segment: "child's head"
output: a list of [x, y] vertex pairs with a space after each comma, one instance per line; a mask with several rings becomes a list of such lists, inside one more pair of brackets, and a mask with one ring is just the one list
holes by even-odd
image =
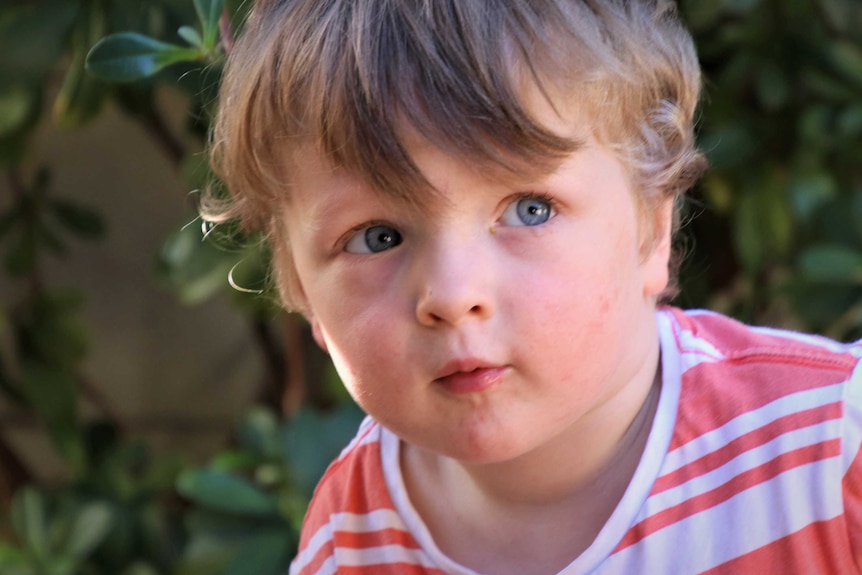
[[[653, 243], [653, 210], [684, 192], [703, 171], [703, 158], [694, 148], [693, 119], [700, 89], [700, 73], [691, 37], [678, 23], [672, 3], [662, 0], [542, 0], [519, 3], [487, 0], [259, 0], [226, 70], [213, 144], [215, 167], [234, 197], [220, 217], [240, 217], [249, 227], [262, 229], [270, 234], [281, 291], [287, 306], [302, 309], [303, 303], [290, 252], [290, 230], [284, 226], [284, 207], [290, 204], [302, 150], [315, 149], [334, 167], [344, 168], [381, 192], [419, 204], [433, 191], [411, 155], [410, 141], [421, 140], [500, 179], [529, 180], [551, 172], [581, 144], [565, 126], [574, 117], [586, 120], [597, 140], [614, 152], [626, 168], [642, 216], [644, 245]], [[540, 108], [558, 113], [550, 122]]]

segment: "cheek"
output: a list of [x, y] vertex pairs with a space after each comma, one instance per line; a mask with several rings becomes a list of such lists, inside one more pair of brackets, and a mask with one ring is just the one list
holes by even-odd
[[[381, 399], [380, 389], [387, 379], [398, 379], [403, 369], [397, 358], [407, 357], [407, 344], [410, 340], [393, 319], [393, 312], [353, 294], [336, 297], [324, 302], [322, 297], [316, 302], [327, 309], [318, 313], [317, 320], [330, 355], [341, 378], [350, 393], [366, 411], [372, 412], [371, 403], [379, 403]], [[344, 293], [334, 289], [333, 294]]]

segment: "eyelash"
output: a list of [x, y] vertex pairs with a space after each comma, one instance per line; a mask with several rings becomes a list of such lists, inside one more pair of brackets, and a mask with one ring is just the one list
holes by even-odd
[[538, 200], [547, 203], [551, 211], [551, 215], [549, 218], [549, 222], [558, 212], [558, 204], [554, 197], [547, 193], [541, 192], [526, 192], [510, 196], [507, 200], [501, 213], [500, 218], [502, 218], [503, 214], [514, 203], [524, 200]]
[[555, 210], [557, 206], [555, 199], [550, 195], [546, 193], [542, 192], [527, 192], [529, 193], [518, 194], [512, 198], [512, 202], [524, 199], [534, 199], [543, 201], [548, 203], [551, 208]]
[[371, 220], [354, 226], [343, 234], [334, 245], [336, 252], [347, 252], [346, 248], [348, 244], [356, 235], [376, 226], [381, 226], [390, 227], [396, 230], [400, 229], [389, 222], [382, 220]]
[[[343, 234], [336, 243], [335, 247], [337, 252], [345, 252], [347, 244], [359, 233], [370, 228], [377, 226], [387, 226], [397, 230], [397, 227], [386, 221], [382, 220], [372, 220], [355, 226]], [[554, 215], [557, 211], [557, 203], [551, 195], [543, 192], [527, 192], [514, 195], [509, 197], [505, 205], [506, 208], [515, 202], [523, 200], [539, 200], [547, 203]]]

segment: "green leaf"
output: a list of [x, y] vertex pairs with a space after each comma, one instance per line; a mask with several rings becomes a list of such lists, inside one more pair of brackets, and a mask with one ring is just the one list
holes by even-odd
[[120, 575], [159, 575], [159, 573], [155, 567], [143, 562], [136, 562], [124, 569]]
[[766, 248], [762, 240], [762, 223], [759, 217], [757, 197], [752, 194], [748, 193], [741, 197], [736, 207], [734, 222], [734, 241], [737, 254], [742, 265], [749, 275], [755, 275], [760, 266], [765, 254]]
[[32, 90], [19, 86], [9, 86], [0, 93], [0, 136], [4, 136], [14, 132], [25, 125], [33, 112], [33, 108], [36, 103], [32, 97]]
[[794, 212], [802, 221], [810, 222], [817, 209], [836, 196], [837, 192], [837, 185], [832, 174], [824, 171], [813, 172], [800, 174], [792, 180], [789, 191]]
[[203, 46], [206, 51], [212, 51], [215, 47], [219, 33], [219, 20], [223, 12], [225, 4], [225, 0], [194, 0], [194, 4], [203, 30]]
[[[17, 387], [16, 383], [7, 367], [2, 355], [0, 355], [0, 392], [6, 400], [10, 400], [20, 407], [26, 407], [27, 404], [26, 399]], [[3, 310], [0, 310], [1, 315]]]
[[712, 29], [717, 25], [725, 9], [725, 0], [682, 0], [682, 7], [685, 14], [688, 26], [695, 31], [702, 32]]
[[54, 122], [58, 127], [68, 129], [80, 126], [95, 117], [101, 110], [108, 94], [107, 85], [85, 71], [86, 56], [91, 46], [104, 36], [106, 26], [104, 9], [95, 3], [89, 3], [83, 8], [89, 11], [80, 19], [74, 31], [72, 41], [72, 59], [52, 109], [52, 115]]
[[847, 82], [835, 77], [833, 73], [827, 73], [818, 68], [803, 68], [799, 75], [802, 82], [806, 88], [821, 100], [841, 102], [852, 102], [857, 99], [858, 95]]
[[858, 104], [853, 106], [848, 107], [841, 112], [838, 119], [838, 125], [842, 134], [851, 138], [855, 138], [862, 135], [862, 105]]
[[245, 451], [231, 450], [229, 451], [222, 451], [215, 455], [210, 464], [212, 468], [224, 471], [246, 470], [254, 467], [260, 463], [260, 456]]
[[20, 202], [15, 202], [4, 212], [0, 213], [0, 241], [14, 228], [21, 222], [24, 211], [24, 204]]
[[769, 111], [775, 111], [784, 107], [787, 103], [790, 97], [790, 87], [781, 69], [775, 62], [770, 60], [766, 62], [761, 66], [757, 79], [756, 88], [759, 100], [765, 109]]
[[33, 229], [24, 229], [17, 237], [8, 251], [4, 260], [4, 266], [6, 270], [11, 277], [20, 278], [30, 273], [36, 266], [38, 250], [36, 237]]
[[80, 295], [76, 292], [56, 290], [42, 293], [32, 299], [27, 314], [21, 315], [18, 323], [21, 357], [44, 366], [52, 366], [71, 373], [86, 353], [87, 343], [84, 331], [79, 321], [79, 313], [82, 303]]
[[329, 465], [338, 455], [354, 435], [365, 414], [351, 401], [347, 401], [331, 413], [325, 414], [309, 409], [301, 409], [282, 430], [282, 447], [285, 460], [289, 462], [299, 488], [305, 496], [310, 496], [315, 486]]
[[71, 374], [59, 369], [26, 361], [21, 370], [22, 388], [31, 406], [45, 421], [53, 441], [59, 452], [76, 471], [82, 469], [85, 459], [83, 441], [78, 423], [76, 383]]
[[31, 569], [26, 555], [22, 550], [18, 549], [7, 543], [0, 542], [0, 571], [5, 575], [35, 575], [35, 571]]
[[862, 252], [842, 245], [822, 245], [808, 248], [801, 254], [799, 262], [799, 270], [810, 280], [816, 282], [839, 284], [862, 284]]
[[34, 488], [30, 487], [25, 487], [17, 492], [12, 502], [12, 521], [14, 528], [29, 552], [39, 561], [43, 561], [49, 556], [49, 545], [47, 533], [47, 507], [43, 494]]
[[13, 81], [35, 87], [55, 68], [65, 49], [65, 43], [78, 11], [78, 3], [65, 0], [48, 0], [40, 2], [21, 2], [12, 7], [4, 6], [0, 14], [0, 86], [10, 85]]
[[66, 246], [55, 231], [55, 228], [40, 221], [36, 225], [34, 230], [38, 240], [39, 246], [57, 256], [65, 256], [67, 252]]
[[704, 133], [700, 147], [707, 152], [710, 162], [716, 170], [734, 170], [741, 169], [748, 164], [757, 151], [757, 146], [751, 133], [750, 128], [739, 122], [728, 122], [728, 123], [715, 126]]
[[232, 474], [223, 471], [212, 469], [204, 469], [184, 472], [177, 481], [177, 488], [180, 493], [200, 505], [224, 512], [241, 515], [267, 517], [277, 516], [277, 505], [275, 499], [248, 482]]
[[178, 29], [178, 35], [185, 40], [192, 46], [199, 48], [203, 50], [204, 46], [203, 40], [197, 30], [190, 26], [183, 26]]
[[77, 513], [63, 551], [73, 558], [82, 559], [91, 553], [107, 536], [112, 526], [113, 516], [110, 506], [104, 503], [90, 503], [81, 508]]
[[292, 550], [290, 544], [294, 535], [289, 531], [283, 529], [281, 530], [265, 531], [258, 534], [250, 541], [243, 545], [239, 550], [224, 575], [279, 575], [285, 573], [288, 569]]
[[829, 26], [844, 33], [853, 20], [850, 16], [848, 1], [843, 0], [818, 0], [817, 4], [821, 11], [824, 17], [828, 21]]
[[229, 273], [241, 255], [221, 250], [211, 241], [203, 236], [200, 225], [194, 222], [177, 231], [166, 240], [156, 264], [157, 277], [177, 292], [181, 300], [190, 304], [202, 302], [216, 293], [229, 287], [228, 280]]
[[827, 52], [827, 57], [834, 69], [848, 79], [854, 82], [857, 86], [862, 87], [862, 49], [855, 44], [848, 41], [839, 40], [830, 43]]
[[203, 57], [199, 49], [183, 47], [162, 42], [141, 34], [130, 32], [125, 32], [112, 35], [99, 41], [90, 51], [86, 60], [86, 67], [88, 71], [105, 80], [115, 82], [130, 82], [152, 76], [170, 64], [185, 61], [197, 61]]
[[59, 222], [67, 229], [83, 239], [99, 239], [103, 237], [105, 232], [105, 225], [102, 216], [95, 210], [75, 202], [59, 199], [54, 199], [51, 204], [51, 210]]
[[243, 419], [239, 428], [239, 441], [243, 447], [261, 456], [270, 457], [278, 454], [278, 421], [271, 411], [261, 408], [257, 408], [250, 411]]

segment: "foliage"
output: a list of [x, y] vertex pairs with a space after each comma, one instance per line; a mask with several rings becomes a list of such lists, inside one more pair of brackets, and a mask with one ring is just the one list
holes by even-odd
[[275, 575], [286, 572], [288, 564], [295, 553], [303, 516], [317, 481], [357, 428], [363, 413], [349, 401], [325, 416], [306, 408], [287, 421], [281, 421], [271, 412], [259, 409], [250, 412], [241, 424], [238, 435], [239, 448], [219, 453], [207, 468], [187, 470], [178, 480], [178, 491], [198, 506], [185, 518], [190, 539], [178, 572], [199, 575]]
[[115, 428], [109, 424], [99, 423], [90, 426], [83, 432], [88, 471], [61, 488], [26, 487], [19, 490], [13, 500], [11, 518], [14, 536], [11, 543], [0, 543], [0, 572], [18, 575], [77, 575], [83, 573], [95, 575], [147, 575], [166, 572], [178, 560], [179, 551], [176, 544], [184, 535], [175, 526], [180, 505], [171, 490], [179, 469], [179, 464], [168, 459], [153, 461], [143, 445], [120, 441]]
[[685, 302], [720, 309], [749, 321], [800, 328], [842, 339], [862, 338], [862, 169], [862, 8], [855, 0], [811, 0], [795, 2], [776, 0], [687, 0], [681, 6], [695, 34], [706, 79], [706, 103], [703, 109], [701, 141], [713, 167], [701, 186], [699, 200], [691, 207], [696, 217], [689, 227], [694, 249], [684, 282]]
[[[78, 412], [78, 400], [89, 384], [80, 369], [88, 344], [78, 318], [85, 296], [46, 284], [41, 272], [46, 258], [69, 257], [76, 241], [102, 241], [106, 227], [97, 210], [70, 201], [55, 191], [48, 166], [38, 166], [30, 144], [36, 129], [48, 116], [59, 127], [74, 129], [96, 118], [109, 101], [158, 137], [168, 161], [189, 176], [190, 188], [202, 188], [212, 177], [198, 155], [190, 154], [165, 130], [155, 95], [160, 85], [179, 87], [188, 96], [188, 131], [203, 145], [214, 107], [222, 62], [249, 4], [238, 0], [149, 0], [133, 3], [116, 0], [22, 0], [0, 10], [0, 163], [14, 193], [9, 203], [0, 203], [0, 256], [12, 299], [0, 309], [0, 395], [39, 418], [72, 471], [69, 483], [51, 488], [30, 486], [20, 489], [0, 531], [10, 535], [0, 546], [0, 571], [16, 575], [157, 575], [262, 574], [282, 572], [295, 549], [297, 530], [315, 482], [355, 428], [359, 415], [354, 405], [330, 394], [317, 404], [338, 404], [327, 412], [307, 407], [284, 418], [267, 409], [251, 410], [237, 430], [235, 446], [218, 453], [205, 468], [186, 467], [167, 457], [152, 458], [145, 447], [124, 439], [119, 421], [105, 408], [108, 423], [84, 425]], [[697, 40], [707, 83], [699, 137], [713, 167], [688, 204], [687, 263], [683, 270], [681, 305], [712, 307], [749, 321], [821, 332], [843, 340], [862, 336], [862, 144], [862, 5], [855, 0], [680, 0], [680, 7]], [[195, 222], [167, 237], [156, 272], [157, 279], [190, 305], [225, 292], [225, 276], [249, 291], [266, 290], [268, 254], [255, 240], [226, 225], [212, 230]], [[269, 300], [233, 294], [242, 311], [265, 332], [262, 318], [276, 315]], [[56, 98], [48, 103], [46, 85], [62, 77]]]

